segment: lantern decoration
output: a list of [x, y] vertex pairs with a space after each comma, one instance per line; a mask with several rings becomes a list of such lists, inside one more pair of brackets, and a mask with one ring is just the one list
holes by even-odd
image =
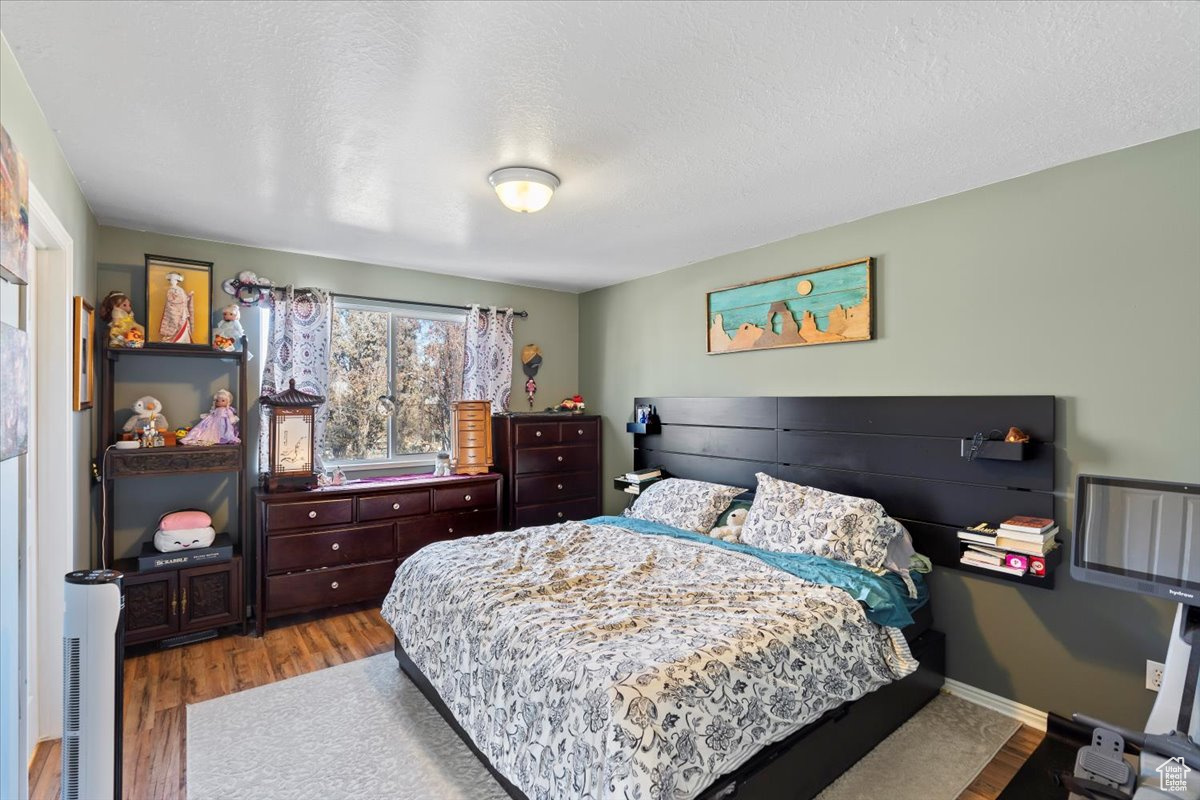
[[297, 389], [293, 378], [287, 390], [271, 395], [264, 395], [258, 399], [269, 411], [268, 427], [269, 457], [262, 475], [262, 488], [267, 491], [295, 491], [315, 488], [318, 484], [315, 466], [315, 409], [325, 402], [325, 398]]

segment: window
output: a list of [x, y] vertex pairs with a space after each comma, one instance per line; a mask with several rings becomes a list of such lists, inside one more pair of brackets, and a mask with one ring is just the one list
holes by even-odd
[[328, 407], [329, 413], [325, 431], [325, 459], [342, 466], [429, 462], [433, 453], [450, 448], [450, 404], [460, 396], [463, 370], [465, 312], [444, 312], [407, 306], [335, 300], [332, 319]]

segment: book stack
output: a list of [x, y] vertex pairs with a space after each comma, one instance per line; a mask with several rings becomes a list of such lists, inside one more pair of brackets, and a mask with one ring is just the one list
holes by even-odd
[[623, 491], [636, 495], [640, 493], [642, 487], [658, 480], [662, 477], [661, 469], [657, 468], [647, 468], [626, 473], [621, 480], [628, 484]]
[[972, 566], [1018, 576], [1029, 574], [1043, 578], [1046, 573], [1046, 555], [1059, 545], [1055, 538], [1058, 528], [1052, 519], [1036, 517], [1018, 516], [1006, 520], [996, 528], [984, 522], [958, 532], [958, 538], [967, 544], [959, 562]]

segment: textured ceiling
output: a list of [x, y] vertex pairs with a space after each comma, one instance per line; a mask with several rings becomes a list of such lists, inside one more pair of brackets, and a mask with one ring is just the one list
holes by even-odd
[[[614, 3], [26, 2], [5, 0], [0, 24], [101, 223], [570, 290], [606, 285], [1200, 127], [1200, 2], [863, 3], [658, 2]], [[502, 208], [485, 180], [492, 170], [507, 165], [533, 165], [559, 174], [563, 186], [542, 213], [520, 216]]]

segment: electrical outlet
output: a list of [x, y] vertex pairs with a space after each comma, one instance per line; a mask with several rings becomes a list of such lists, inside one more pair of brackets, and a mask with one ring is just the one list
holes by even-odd
[[1146, 660], [1146, 689], [1158, 692], [1161, 688], [1163, 677], [1164, 668], [1164, 663]]

